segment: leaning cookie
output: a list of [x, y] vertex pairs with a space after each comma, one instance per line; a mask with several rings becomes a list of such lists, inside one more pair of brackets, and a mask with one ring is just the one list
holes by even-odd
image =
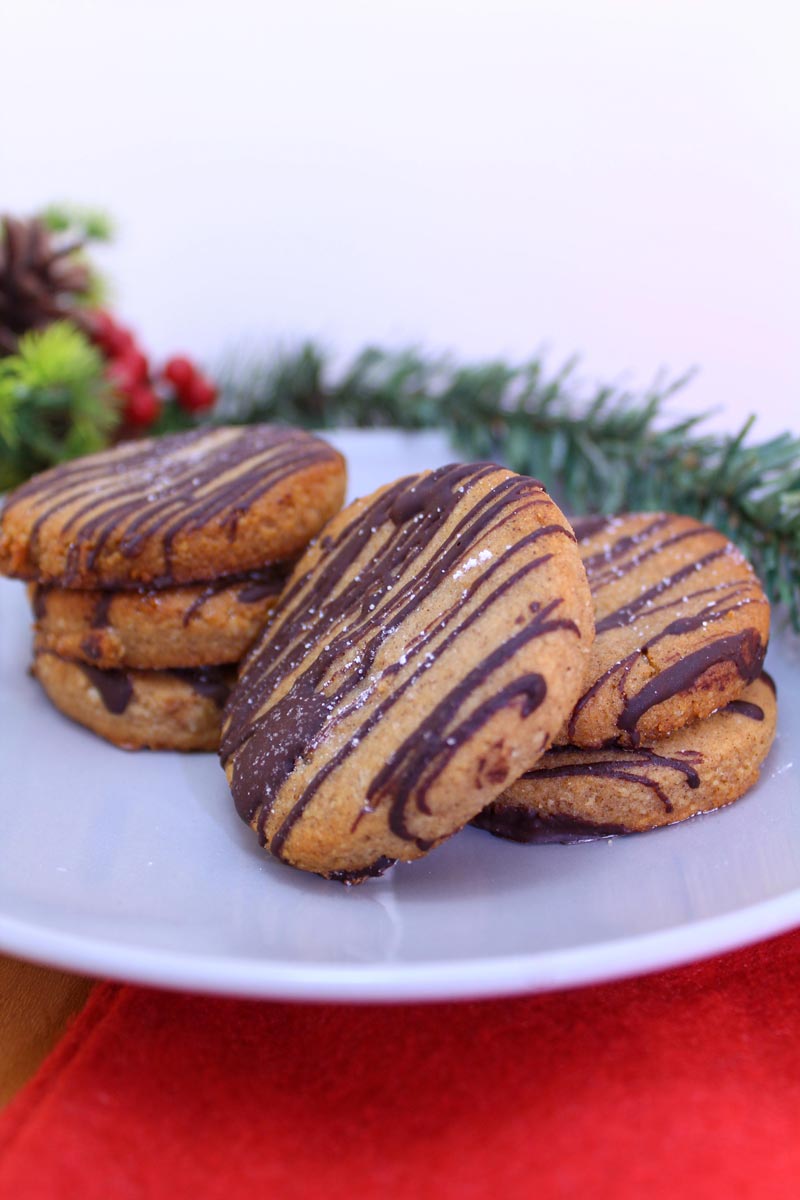
[[236, 579], [225, 577], [209, 583], [174, 588], [107, 591], [90, 591], [30, 585], [30, 597], [35, 619], [35, 648], [106, 669], [125, 667], [147, 670], [193, 667], [238, 662], [263, 628], [289, 574], [289, 566], [278, 564]]
[[118, 746], [125, 749], [214, 750], [218, 747], [223, 707], [235, 676], [234, 668], [202, 668], [194, 670], [154, 671], [103, 671], [86, 664], [71, 662], [50, 653], [35, 653], [32, 671], [52, 702], [62, 713]]
[[719, 532], [688, 517], [665, 513], [634, 513], [612, 518], [586, 518], [574, 524], [594, 603], [596, 631], [586, 685], [570, 719], [556, 739], [559, 744], [599, 747], [611, 743], [634, 746], [666, 735], [736, 699], [761, 670], [769, 633], [770, 605], [752, 569], [737, 548]]
[[108, 589], [193, 583], [257, 569], [266, 563], [294, 559], [344, 501], [345, 470], [343, 457], [323, 440], [303, 431], [269, 425], [239, 427], [204, 428], [161, 438], [128, 442], [104, 452], [71, 461], [34, 477], [8, 496], [0, 517], [0, 573], [63, 587]]
[[776, 711], [774, 684], [765, 673], [748, 687], [742, 697], [711, 716], [646, 747], [634, 749], [614, 748], [594, 750], [567, 747], [551, 749], [534, 767], [475, 818], [472, 823], [498, 836], [521, 842], [539, 843], [583, 841], [610, 835], [640, 832], [676, 822], [732, 803], [754, 785], [775, 735]]
[[453, 465], [399, 480], [342, 511], [298, 563], [271, 624], [250, 654], [228, 704], [221, 754], [238, 812], [274, 856], [298, 868], [350, 882], [381, 872], [391, 861], [417, 859], [461, 827], [542, 754], [579, 695], [592, 637], [591, 599], [571, 528], [539, 483], [490, 464]]

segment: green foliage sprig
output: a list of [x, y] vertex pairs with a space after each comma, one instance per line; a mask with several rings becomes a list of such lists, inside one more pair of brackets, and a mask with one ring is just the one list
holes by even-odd
[[76, 297], [77, 303], [83, 307], [95, 308], [107, 303], [109, 291], [107, 281], [87, 252], [92, 244], [109, 242], [114, 238], [115, 230], [111, 217], [101, 210], [73, 204], [51, 204], [37, 215], [49, 232], [55, 235], [61, 255], [70, 257], [84, 266], [87, 272], [87, 285], [80, 297]]
[[689, 378], [658, 382], [643, 395], [604, 385], [585, 393], [576, 380], [576, 362], [549, 374], [540, 358], [517, 366], [499, 362], [462, 366], [413, 351], [394, 353], [370, 346], [336, 376], [321, 348], [309, 343], [265, 362], [229, 363], [220, 374], [221, 394], [213, 420], [231, 422], [275, 420], [313, 428], [354, 427], [443, 428], [464, 458], [496, 460], [541, 480], [571, 514], [659, 508], [685, 513], [715, 525], [734, 540], [754, 565], [772, 599], [787, 604], [796, 628], [800, 629], [800, 438], [787, 434], [762, 442], [750, 441], [753, 418], [735, 435], [716, 434], [704, 428], [707, 414], [682, 418], [669, 414], [670, 400]]
[[61, 234], [67, 234], [82, 245], [91, 242], [108, 242], [114, 237], [114, 225], [110, 216], [101, 210], [72, 204], [51, 204], [38, 215], [50, 232]]
[[0, 359], [0, 491], [14, 487], [32, 474], [62, 461], [104, 448], [120, 420], [113, 396], [105, 376], [102, 356], [81, 332], [69, 322], [55, 322], [44, 331], [26, 334], [20, 339], [18, 353]]

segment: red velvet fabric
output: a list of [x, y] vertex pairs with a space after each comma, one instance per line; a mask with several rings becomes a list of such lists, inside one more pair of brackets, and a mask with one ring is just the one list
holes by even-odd
[[16, 1200], [268, 1197], [338, 1200], [366, 1197], [477, 1200], [579, 1197], [586, 1200], [694, 1197], [793, 1199], [800, 1193], [800, 935], [799, 931], [732, 955], [655, 976], [566, 993], [469, 1003], [364, 1007], [237, 1001], [101, 984], [54, 1054], [0, 1122], [0, 1196]]

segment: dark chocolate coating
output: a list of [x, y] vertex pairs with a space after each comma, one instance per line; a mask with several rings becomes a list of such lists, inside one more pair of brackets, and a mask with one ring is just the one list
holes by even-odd
[[521, 807], [504, 806], [497, 810], [491, 805], [473, 819], [472, 824], [500, 838], [526, 844], [578, 844], [632, 832], [625, 825], [609, 824], [593, 824], [565, 814], [548, 814]]
[[395, 860], [382, 855], [371, 864], [359, 870], [334, 870], [326, 877], [331, 880], [349, 885], [359, 883], [369, 878], [376, 878], [381, 876], [395, 864]]
[[[107, 710], [116, 716], [124, 713], [133, 696], [134, 689], [132, 676], [123, 669], [101, 669], [79, 661], [77, 664], [97, 690]], [[172, 669], [165, 672], [187, 684], [198, 694], [212, 700], [218, 707], [223, 708], [230, 691], [229, 677], [225, 668], [215, 667]]]
[[[734, 570], [729, 581], [680, 593], [674, 590], [695, 578], [704, 567], [726, 556], [727, 543], [697, 557], [693, 557], [624, 604], [596, 621], [596, 636], [633, 624], [640, 615], [664, 612], [664, 626], [621, 661], [613, 663], [586, 691], [574, 708], [568, 727], [568, 740], [575, 740], [579, 721], [588, 703], [615, 677], [620, 695], [632, 667], [665, 639], [682, 636], [713, 627], [749, 600], [745, 594], [753, 586]], [[705, 672], [717, 664], [731, 663], [745, 685], [759, 677], [767, 645], [755, 628], [747, 629], [717, 637], [658, 673], [626, 701], [617, 719], [617, 728], [635, 747], [641, 741], [637, 726], [649, 709], [691, 689]], [[714, 530], [701, 524], [671, 533], [674, 515], [660, 512], [634, 535], [622, 534], [600, 552], [582, 556], [593, 597], [597, 597], [605, 587], [681, 543], [688, 543]], [[608, 527], [612, 518], [578, 518], [573, 524], [580, 544]], [[687, 616], [675, 616], [676, 596], [681, 600], [703, 602], [700, 610]], [[638, 546], [661, 532], [665, 533], [643, 551]]]
[[171, 668], [168, 673], [186, 683], [199, 695], [211, 700], [218, 708], [223, 708], [229, 696], [231, 688], [230, 681], [230, 667], [205, 666], [197, 668]]
[[102, 629], [107, 627], [109, 623], [110, 613], [110, 609], [114, 596], [114, 592], [110, 591], [103, 593], [98, 600], [92, 618], [91, 625], [92, 629]]
[[211, 598], [232, 585], [238, 583], [242, 585], [236, 596], [237, 602], [245, 604], [252, 604], [268, 597], [279, 595], [284, 586], [291, 568], [289, 564], [276, 563], [241, 575], [222, 577], [208, 584], [188, 608], [183, 618], [183, 625], [187, 626]]
[[724, 711], [738, 714], [750, 719], [759, 721], [763, 721], [765, 716], [764, 711], [760, 706], [750, 702], [741, 700], [735, 700], [726, 705]]
[[91, 683], [97, 690], [106, 709], [114, 715], [120, 715], [125, 712], [133, 696], [133, 685], [129, 674], [122, 670], [102, 670], [86, 663], [77, 663], [81, 668]]

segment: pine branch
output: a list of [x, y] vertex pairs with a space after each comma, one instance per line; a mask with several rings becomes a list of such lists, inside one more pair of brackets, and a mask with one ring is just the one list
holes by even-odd
[[659, 508], [688, 514], [715, 525], [735, 541], [753, 564], [772, 599], [788, 606], [795, 628], [800, 629], [800, 439], [788, 434], [760, 443], [749, 441], [752, 419], [736, 435], [715, 435], [704, 428], [705, 415], [680, 418], [669, 415], [670, 400], [688, 381], [688, 375], [670, 382], [662, 380], [640, 396], [606, 385], [585, 396], [575, 378], [575, 362], [549, 376], [539, 358], [518, 366], [500, 362], [460, 367], [443, 358], [431, 359], [414, 350], [394, 353], [370, 346], [336, 379], [320, 349], [310, 343], [265, 363], [229, 364], [220, 373], [221, 396], [213, 420], [222, 422], [279, 421], [313, 428], [352, 427], [444, 428], [464, 458], [499, 460], [515, 470], [541, 478], [558, 501], [572, 514]]

